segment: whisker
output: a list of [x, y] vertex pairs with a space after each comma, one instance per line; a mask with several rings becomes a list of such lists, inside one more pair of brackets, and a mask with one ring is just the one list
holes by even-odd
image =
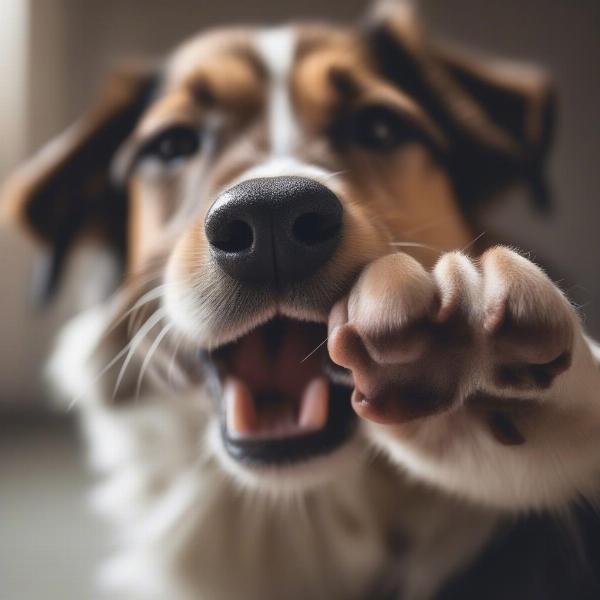
[[413, 247], [426, 249], [439, 254], [443, 253], [443, 249], [429, 245], [421, 243], [415, 242], [390, 242], [388, 245], [398, 247]]
[[318, 344], [316, 348], [315, 348], [306, 356], [300, 361], [300, 365], [304, 362], [309, 358], [316, 352], [328, 341], [328, 337], [326, 337], [322, 342]]
[[[91, 380], [91, 386], [98, 382], [130, 349], [136, 338], [129, 341]], [[71, 410], [75, 405], [77, 403], [83, 399], [83, 395], [78, 395], [73, 398], [67, 407], [67, 412]]]
[[125, 312], [111, 325], [107, 332], [111, 332], [112, 331], [129, 316], [135, 311], [139, 309], [146, 304], [161, 297], [168, 284], [162, 284], [153, 288], [144, 294]]
[[[132, 341], [129, 341], [101, 370], [92, 380], [91, 384], [92, 386], [99, 381], [99, 379], [109, 371], [118, 361], [121, 358], [127, 353], [131, 345]], [[72, 399], [67, 408], [67, 411], [70, 411], [74, 406], [78, 402], [83, 399], [83, 395], [78, 395]]]
[[483, 237], [486, 233], [484, 230], [483, 232], [476, 237], [460, 250], [460, 252], [464, 252], [469, 248], [474, 245], [477, 241]]
[[144, 375], [152, 357], [161, 342], [173, 327], [173, 323], [169, 323], [163, 327], [163, 328], [157, 336], [149, 348], [143, 361], [140, 370], [136, 384], [135, 395], [135, 399], [139, 398]]
[[139, 307], [135, 312], [133, 312], [130, 316], [127, 323], [127, 334], [131, 335], [138, 330], [140, 326], [144, 321], [147, 313], [150, 307], [149, 306], [150, 302], [149, 302]]
[[161, 298], [164, 294], [164, 291], [174, 284], [171, 283], [163, 283], [156, 286], [150, 290], [139, 299], [134, 306], [129, 309], [119, 320], [120, 323], [127, 315], [130, 315], [128, 321], [127, 330], [130, 335], [132, 332], [137, 330], [141, 321], [142, 321], [150, 303]]
[[328, 174], [322, 178], [322, 182], [326, 182], [333, 178], [344, 174], [348, 172], [348, 170], [341, 170]]
[[573, 305], [577, 311], [580, 311], [587, 307], [593, 303], [593, 300], [590, 300], [580, 305], [574, 304]]
[[[171, 359], [169, 365], [167, 373], [167, 379], [169, 384], [172, 388], [175, 387], [173, 379], [176, 366], [176, 360], [178, 353], [180, 347], [183, 341], [184, 337], [182, 334], [180, 334], [174, 347]], [[179, 367], [177, 367], [178, 372], [179, 384], [185, 381], [186, 378]]]
[[[161, 380], [162, 389], [167, 392], [173, 391], [175, 384], [174, 380], [169, 380], [169, 369], [173, 368], [172, 376], [177, 378], [177, 385], [183, 386], [187, 382], [187, 378], [182, 367], [175, 362], [175, 358], [177, 358], [177, 350], [174, 351], [172, 357], [170, 352], [163, 352], [164, 345], [157, 348], [147, 372], [152, 372], [153, 375]], [[170, 344], [171, 351], [174, 345], [173, 340]], [[179, 342], [182, 341], [183, 336], [179, 335]], [[174, 341], [176, 338], [174, 334], [171, 337]]]
[[125, 374], [127, 368], [132, 359], [134, 354], [142, 340], [151, 330], [161, 320], [166, 316], [165, 310], [161, 308], [156, 310], [153, 314], [144, 324], [136, 334], [132, 340], [129, 350], [118, 375], [113, 392], [112, 397], [113, 401], [115, 399], [119, 388]]

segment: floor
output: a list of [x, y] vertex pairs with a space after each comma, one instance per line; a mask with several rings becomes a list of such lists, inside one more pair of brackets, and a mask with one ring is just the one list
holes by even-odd
[[93, 590], [94, 568], [106, 551], [107, 541], [101, 521], [96, 521], [87, 507], [85, 495], [89, 487], [90, 479], [83, 464], [83, 454], [74, 421], [52, 415], [24, 414], [11, 415], [0, 414], [0, 600], [94, 600], [98, 597]]

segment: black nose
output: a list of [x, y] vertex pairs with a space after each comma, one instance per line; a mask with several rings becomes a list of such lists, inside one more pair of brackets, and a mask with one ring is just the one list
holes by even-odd
[[205, 230], [212, 254], [220, 268], [239, 281], [258, 283], [284, 284], [303, 279], [315, 273], [332, 255], [341, 237], [342, 223], [342, 207], [336, 195], [328, 188], [312, 179], [294, 176], [249, 179], [234, 186], [221, 194], [208, 212], [205, 222]]

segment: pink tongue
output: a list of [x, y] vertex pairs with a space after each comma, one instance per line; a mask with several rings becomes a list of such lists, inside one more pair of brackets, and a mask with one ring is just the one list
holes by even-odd
[[275, 352], [269, 353], [263, 332], [259, 329], [245, 336], [237, 342], [230, 363], [231, 371], [235, 376], [244, 381], [254, 395], [265, 393], [277, 393], [290, 400], [300, 399], [306, 384], [321, 373], [321, 363], [318, 352], [309, 355], [323, 340], [325, 334], [323, 328], [315, 324], [298, 322], [285, 322], [282, 338]]

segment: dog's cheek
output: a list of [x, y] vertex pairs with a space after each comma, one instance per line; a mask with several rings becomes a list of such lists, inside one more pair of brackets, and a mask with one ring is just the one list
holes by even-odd
[[128, 234], [129, 244], [128, 253], [128, 272], [136, 272], [151, 256], [156, 247], [156, 243], [159, 238], [164, 216], [163, 211], [164, 201], [161, 189], [138, 178], [133, 180], [130, 187]]
[[344, 234], [341, 246], [338, 252], [346, 261], [354, 266], [359, 265], [361, 269], [374, 260], [390, 252], [390, 237], [388, 224], [377, 213], [370, 210], [368, 206], [369, 198], [359, 198], [355, 200], [342, 198], [344, 209]]
[[200, 335], [198, 313], [204, 290], [211, 282], [210, 256], [208, 246], [200, 223], [196, 223], [185, 231], [175, 242], [166, 265], [164, 279], [164, 303], [168, 316], [182, 333], [196, 337]]
[[474, 237], [462, 213], [448, 172], [424, 147], [413, 143], [390, 156], [377, 167], [377, 180], [379, 184], [369, 194], [373, 214], [384, 221], [391, 234], [393, 245], [390, 250], [398, 249], [408, 253], [426, 267], [433, 267], [441, 251], [455, 250], [466, 246]]

